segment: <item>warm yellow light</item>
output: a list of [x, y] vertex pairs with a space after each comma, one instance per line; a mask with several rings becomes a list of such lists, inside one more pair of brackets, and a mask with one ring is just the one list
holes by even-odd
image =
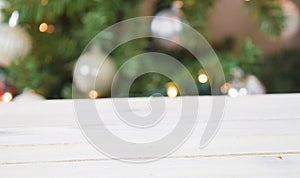
[[55, 26], [53, 25], [49, 25], [47, 31], [49, 33], [53, 33], [55, 30]]
[[92, 99], [96, 99], [98, 96], [98, 92], [94, 90], [93, 90], [89, 92], [89, 97]]
[[168, 97], [173, 98], [174, 98], [178, 95], [178, 91], [176, 87], [177, 86], [169, 86], [167, 89], [167, 93]]
[[179, 1], [175, 1], [175, 3], [176, 7], [181, 8], [183, 5], [183, 1], [177, 0]]
[[200, 74], [198, 77], [199, 82], [202, 83], [206, 83], [208, 80], [208, 78], [206, 74]]
[[229, 90], [231, 88], [231, 84], [230, 83], [226, 83], [222, 86], [221, 87], [220, 89], [223, 94], [226, 94]]
[[9, 102], [13, 99], [13, 95], [11, 93], [7, 92], [6, 92], [1, 96], [1, 100], [4, 102]]
[[41, 5], [46, 6], [48, 4], [48, 0], [41, 0]]
[[48, 30], [48, 26], [47, 23], [41, 23], [39, 27], [40, 32], [46, 32]]

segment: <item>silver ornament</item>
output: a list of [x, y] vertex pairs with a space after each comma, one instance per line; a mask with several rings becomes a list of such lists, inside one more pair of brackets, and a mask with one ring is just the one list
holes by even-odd
[[[174, 3], [172, 7], [170, 9], [166, 9], [161, 11], [156, 14], [151, 23], [151, 30], [152, 36], [156, 37], [157, 38], [162, 38], [160, 39], [156, 39], [156, 42], [160, 45], [166, 48], [170, 49], [176, 47], [176, 43], [178, 43], [181, 34], [183, 29], [183, 27], [180, 16], [181, 12], [180, 8], [181, 6], [177, 4], [179, 3]], [[166, 40], [161, 40], [164, 39]], [[165, 41], [168, 40], [170, 41]]]
[[5, 66], [3, 67], [9, 66], [12, 62], [20, 57], [24, 57], [25, 56], [30, 52], [32, 45], [31, 39], [27, 32], [22, 28], [18, 26], [12, 27], [11, 27], [7, 24], [0, 24], [0, 66]]
[[[96, 95], [95, 92], [98, 92], [98, 96], [107, 96], [110, 94], [111, 84], [114, 76], [116, 72], [116, 67], [113, 61], [109, 58], [105, 58], [105, 53], [98, 47], [94, 46], [91, 50], [80, 56], [80, 57], [76, 65], [76, 69], [79, 69], [74, 72], [74, 82], [78, 89], [86, 96]], [[98, 66], [103, 62], [102, 66], [99, 69]], [[105, 62], [101, 61], [105, 59]]]

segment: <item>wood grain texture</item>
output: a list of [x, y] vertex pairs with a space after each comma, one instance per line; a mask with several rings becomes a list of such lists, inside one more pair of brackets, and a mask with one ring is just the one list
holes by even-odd
[[[199, 109], [201, 118], [194, 132], [181, 148], [166, 158], [154, 162], [139, 164], [126, 163], [116, 160], [112, 160], [99, 152], [86, 141], [77, 124], [72, 101], [68, 100], [54, 100], [41, 102], [0, 104], [0, 177], [114, 177], [229, 177], [283, 177], [300, 177], [300, 94], [286, 94], [284, 95], [273, 95], [251, 96], [236, 98], [226, 98], [226, 109], [223, 121], [218, 133], [212, 142], [205, 149], [199, 149], [200, 139], [211, 109], [212, 98], [207, 96], [199, 97], [200, 105]], [[168, 108], [171, 112], [168, 120], [161, 122], [159, 126], [144, 134], [137, 134], [138, 131], [122, 125], [111, 114], [113, 110], [110, 99], [96, 100], [97, 110], [107, 117], [106, 124], [115, 134], [126, 139], [134, 139], [140, 141], [156, 139], [170, 130], [171, 125], [174, 124], [172, 117], [176, 115], [178, 106], [176, 100], [170, 100]], [[144, 98], [131, 98], [133, 108], [143, 110], [143, 104], [148, 100]]]

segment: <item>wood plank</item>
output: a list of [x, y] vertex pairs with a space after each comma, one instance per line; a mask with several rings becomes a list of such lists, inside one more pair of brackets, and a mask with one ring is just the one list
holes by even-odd
[[103, 161], [95, 160], [64, 162], [49, 162], [29, 164], [7, 165], [1, 165], [0, 168], [1, 177], [16, 177], [14, 178], [25, 177], [37, 178], [44, 177], [82, 177], [86, 178], [111, 177], [141, 177], [145, 178], [152, 177], [174, 177], [178, 178], [187, 177], [196, 178], [200, 177], [219, 178], [231, 178], [236, 177], [251, 178], [255, 177], [264, 178], [298, 178], [300, 173], [299, 165], [300, 163], [300, 155], [283, 155], [283, 159], [278, 158], [278, 156], [256, 156], [234, 157], [198, 158], [169, 158], [158, 161], [145, 164], [130, 164], [112, 160]]
[[[24, 104], [18, 103], [0, 103], [0, 128], [11, 127], [15, 128], [19, 127], [66, 126], [77, 126], [72, 100], [47, 100], [49, 101], [37, 102], [33, 102]], [[249, 96], [238, 98], [226, 98], [226, 113], [224, 120], [242, 120], [246, 119], [251, 120], [264, 119], [299, 118], [299, 106], [300, 94], [284, 94], [280, 95], [271, 95]], [[199, 97], [200, 104], [199, 108], [205, 112], [204, 115], [209, 113], [211, 106], [212, 98], [208, 96]], [[114, 111], [110, 106], [111, 100], [107, 99], [101, 99], [96, 101], [99, 110], [101, 109], [107, 112]], [[137, 100], [135, 101], [146, 100], [143, 98], [130, 98], [130, 100]]]

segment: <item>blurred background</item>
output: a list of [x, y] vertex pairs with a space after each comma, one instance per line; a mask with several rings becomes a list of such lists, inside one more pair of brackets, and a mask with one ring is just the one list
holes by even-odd
[[[214, 48], [222, 65], [227, 82], [220, 86], [220, 94], [228, 95], [234, 97], [256, 94], [273, 93], [287, 93], [300, 92], [300, 1], [294, 0], [186, 0], [179, 1], [167, 0], [55, 0], [0, 0], [0, 102], [72, 98], [72, 92], [73, 72], [76, 62], [89, 41], [102, 30], [120, 21], [139, 16], [158, 16], [174, 18], [190, 25], [202, 34]], [[148, 38], [133, 41], [119, 47], [109, 55], [102, 72], [97, 79], [96, 89], [87, 89], [84, 85], [88, 78], [89, 72], [93, 70], [94, 61], [105, 53], [105, 49], [93, 50], [83, 56], [89, 59], [87, 63], [79, 65], [82, 77], [74, 77], [75, 89], [84, 93], [85, 97], [92, 98], [110, 97], [110, 88], [111, 82], [118, 68], [129, 58], [147, 51], [154, 51], [168, 54], [179, 60], [189, 70], [197, 84], [199, 95], [210, 95], [210, 80], [205, 71], [195, 58], [183, 48], [169, 42]], [[180, 92], [175, 83], [162, 75], [150, 73], [137, 78], [130, 90], [130, 97], [150, 96], [156, 93], [166, 96], [173, 97], [180, 96]], [[184, 33], [178, 25], [163, 21], [158, 21], [154, 18], [151, 24], [151, 33], [159, 33], [171, 39], [176, 39], [177, 33]], [[129, 78], [134, 70], [134, 66], [131, 71], [125, 71], [122, 77]]]

